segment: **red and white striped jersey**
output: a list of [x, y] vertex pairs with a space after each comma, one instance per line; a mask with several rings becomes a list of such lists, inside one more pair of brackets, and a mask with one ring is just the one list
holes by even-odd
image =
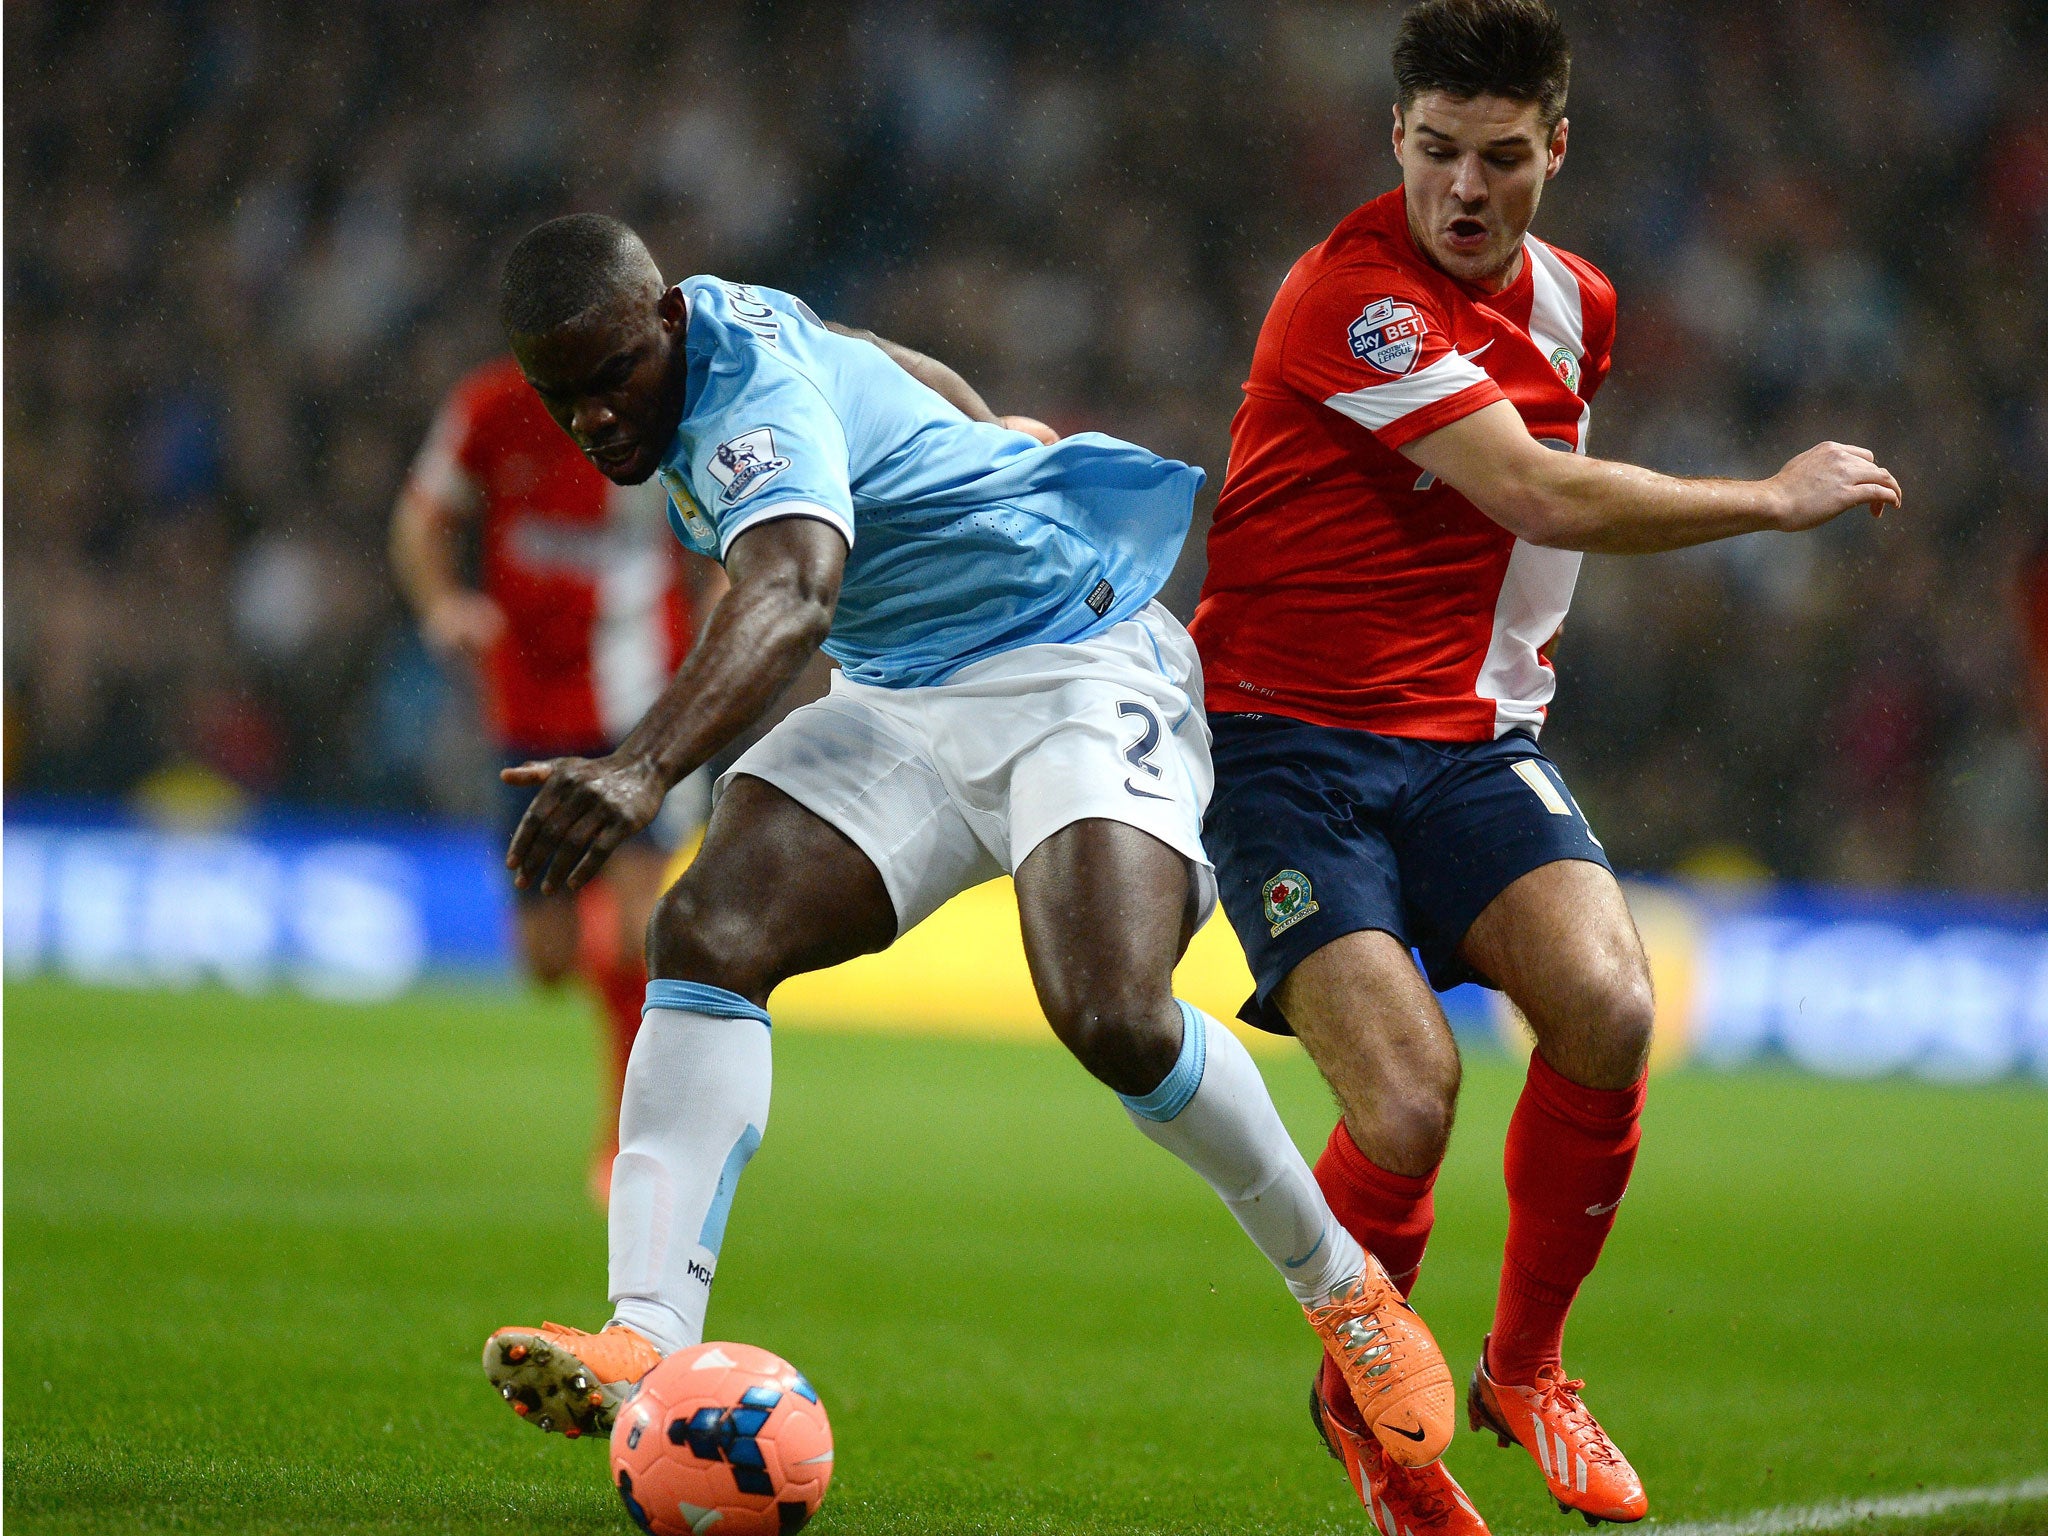
[[1399, 188], [1357, 209], [1289, 272], [1264, 323], [1232, 433], [1231, 458], [1208, 541], [1209, 572], [1192, 629], [1204, 659], [1210, 712], [1272, 712], [1321, 724], [1426, 740], [1475, 741], [1542, 726], [1556, 682], [1547, 656], [1568, 608], [1582, 556], [1523, 543], [1454, 490], [1425, 474], [1398, 449], [1497, 400], [1509, 400], [1538, 440], [1561, 450], [1585, 453], [1592, 397], [1608, 372], [1615, 325], [1614, 288], [1593, 265], [1528, 236], [1516, 281], [1489, 296], [1434, 267], [1412, 241]]
[[584, 751], [618, 741], [644, 714], [685, 656], [691, 632], [680, 548], [667, 528], [665, 496], [658, 482], [616, 488], [596, 470], [550, 417], [512, 359], [505, 358], [476, 369], [451, 392], [411, 472], [416, 485], [437, 500], [481, 512], [481, 589], [499, 605], [509, 622], [483, 667], [486, 714], [500, 745], [516, 752]]

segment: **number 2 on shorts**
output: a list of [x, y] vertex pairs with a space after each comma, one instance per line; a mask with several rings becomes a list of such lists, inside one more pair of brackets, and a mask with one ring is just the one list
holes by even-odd
[[[1125, 700], [1118, 703], [1117, 712], [1120, 718], [1138, 718], [1143, 722], [1141, 735], [1123, 752], [1127, 762], [1156, 781], [1162, 777], [1162, 769], [1148, 759], [1158, 745], [1163, 731], [1159, 719], [1151, 708], [1137, 701]], [[1142, 788], [1127, 777], [1124, 788], [1131, 794], [1142, 798], [1171, 799]]]

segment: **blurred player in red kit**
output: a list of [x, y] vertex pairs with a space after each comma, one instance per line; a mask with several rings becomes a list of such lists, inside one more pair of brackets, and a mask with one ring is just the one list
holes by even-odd
[[[485, 364], [460, 382], [445, 403], [398, 499], [391, 531], [393, 569], [435, 654], [476, 668], [489, 733], [506, 768], [537, 759], [605, 755], [650, 706], [689, 650], [694, 626], [724, 588], [717, 566], [681, 550], [667, 528], [660, 486], [616, 487], [599, 474], [552, 421], [511, 357]], [[552, 987], [580, 968], [602, 1003], [610, 1038], [610, 1076], [591, 1175], [592, 1195], [602, 1203], [609, 1189], [619, 1083], [639, 1024], [646, 985], [644, 935], [671, 851], [705, 819], [709, 787], [701, 775], [679, 786], [656, 824], [614, 853], [601, 882], [579, 897], [530, 887], [517, 894], [517, 933], [522, 962], [533, 980]], [[480, 523], [479, 584], [472, 589], [460, 576], [463, 525]], [[498, 785], [499, 819], [507, 842], [526, 806], [529, 791]]]
[[[1203, 835], [1258, 986], [1245, 1018], [1299, 1037], [1334, 1090], [1343, 1112], [1316, 1171], [1333, 1212], [1406, 1292], [1419, 1273], [1459, 1086], [1459, 1055], [1433, 990], [1476, 979], [1504, 991], [1530, 1023], [1537, 1044], [1506, 1141], [1509, 1229], [1492, 1332], [1479, 1349], [1467, 1402], [1471, 1424], [1527, 1449], [1553, 1499], [1591, 1520], [1638, 1521], [1649, 1508], [1641, 1483], [1562, 1369], [1564, 1320], [1612, 1225], [1635, 1159], [1653, 1012], [1648, 962], [1602, 847], [1537, 738], [1556, 684], [1550, 662], [1584, 553], [1669, 550], [1753, 531], [1811, 529], [1853, 508], [1899, 506], [1899, 486], [1866, 450], [1826, 442], [1759, 482], [1683, 480], [1588, 456], [1591, 401], [1608, 373], [1616, 326], [1615, 289], [1591, 263], [1527, 235], [1544, 185], [1565, 162], [1570, 47], [1546, 0], [1423, 0], [1400, 23], [1392, 144], [1403, 184], [1359, 208], [1293, 266], [1261, 328], [1209, 541], [1209, 576], [1191, 629], [1203, 657], [1217, 780]], [[1484, 1536], [1485, 1523], [1443, 1466], [1397, 1467], [1358, 1426], [1327, 1359], [1310, 1401], [1317, 1426], [1385, 1536]]]
[[2044, 536], [2023, 563], [2020, 575], [2019, 597], [2025, 652], [2029, 660], [2032, 684], [2030, 695], [2032, 720], [2037, 734], [2044, 771], [2048, 771], [2048, 536]]

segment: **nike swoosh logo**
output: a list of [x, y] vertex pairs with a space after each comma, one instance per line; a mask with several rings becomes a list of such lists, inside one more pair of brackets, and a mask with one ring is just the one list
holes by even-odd
[[1397, 1426], [1386, 1425], [1391, 1431], [1418, 1444], [1426, 1439], [1426, 1430], [1408, 1431]]
[[1299, 1268], [1307, 1263], [1320, 1250], [1326, 1234], [1319, 1234], [1317, 1241], [1308, 1251], [1298, 1259], [1284, 1259], [1283, 1264], [1290, 1270]]
[[1173, 797], [1154, 793], [1141, 789], [1128, 779], [1124, 786], [1129, 793], [1137, 797], [1171, 802]]
[[1476, 360], [1495, 343], [1492, 339], [1473, 352], [1458, 354], [1467, 361]]
[[1615, 1201], [1605, 1205], [1589, 1205], [1585, 1210], [1585, 1214], [1590, 1217], [1597, 1217], [1612, 1213], [1616, 1210], [1621, 1202], [1619, 1198]]

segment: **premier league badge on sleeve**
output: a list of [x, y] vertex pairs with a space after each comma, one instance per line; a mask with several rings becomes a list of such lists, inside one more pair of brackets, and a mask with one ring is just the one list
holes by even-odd
[[719, 444], [706, 468], [723, 488], [721, 500], [729, 504], [743, 500], [775, 476], [790, 467], [791, 459], [776, 456], [772, 429], [763, 426]]
[[1427, 331], [1427, 320], [1413, 306], [1390, 298], [1372, 302], [1348, 330], [1349, 343], [1354, 355], [1381, 372], [1397, 377], [1409, 374], [1419, 356], [1422, 340]]

